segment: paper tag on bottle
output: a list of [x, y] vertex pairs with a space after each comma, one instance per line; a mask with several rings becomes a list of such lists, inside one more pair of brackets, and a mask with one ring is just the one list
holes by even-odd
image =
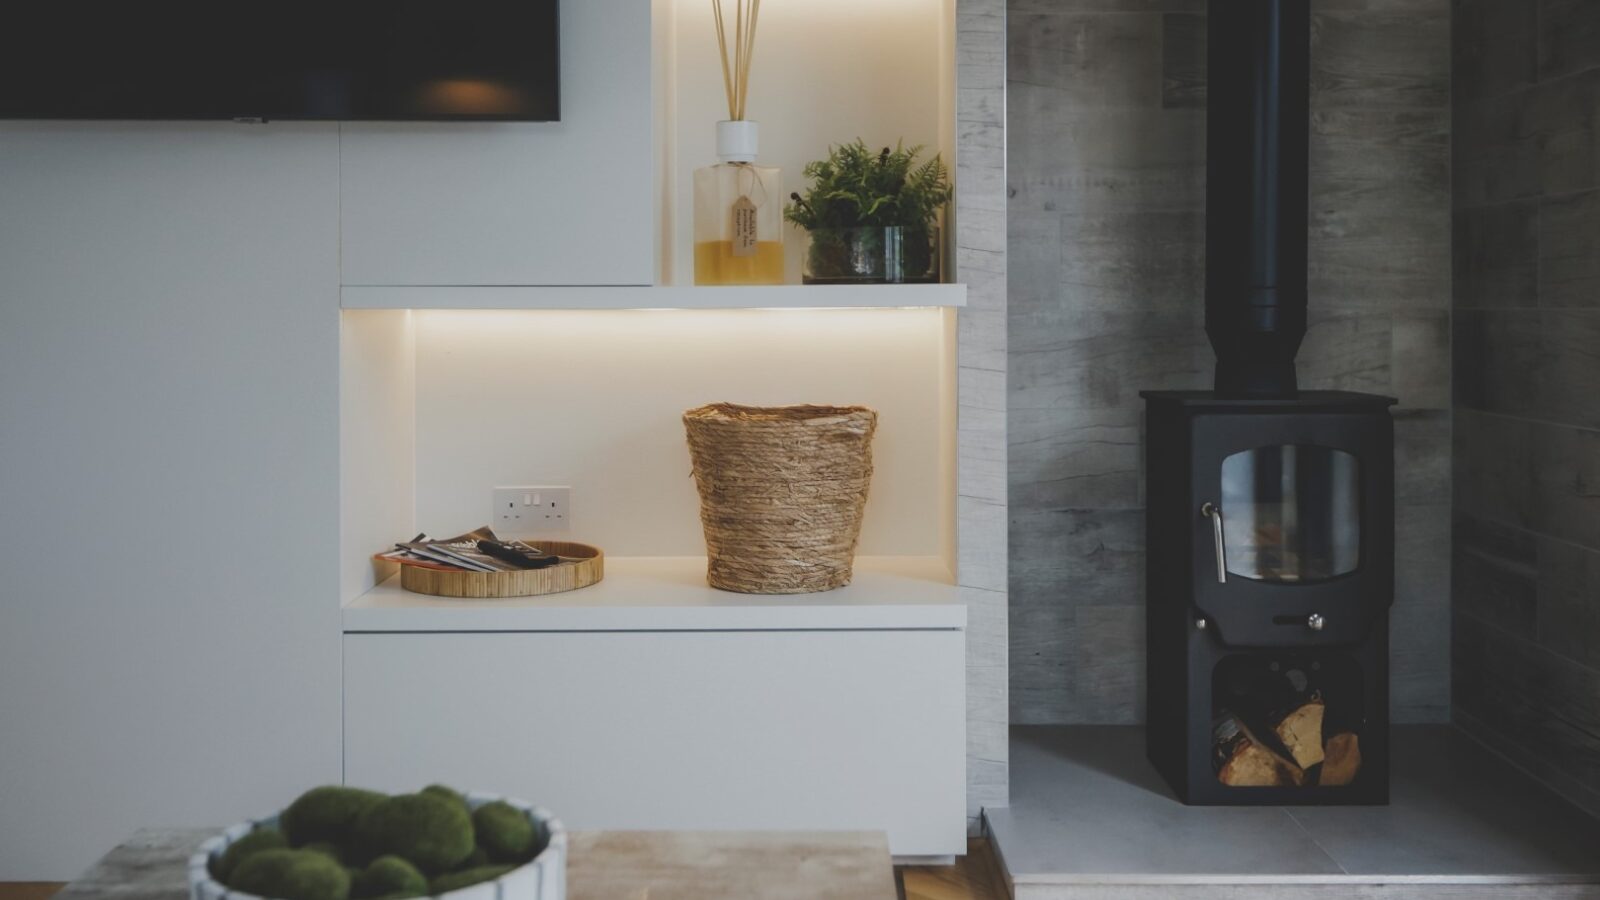
[[756, 206], [747, 195], [742, 195], [734, 203], [732, 209], [732, 255], [736, 257], [747, 257], [756, 255], [757, 239], [757, 223]]

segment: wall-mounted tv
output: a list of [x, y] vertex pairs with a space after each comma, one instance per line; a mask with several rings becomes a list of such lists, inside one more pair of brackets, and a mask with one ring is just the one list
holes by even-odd
[[558, 0], [21, 0], [0, 12], [0, 119], [483, 120], [554, 121], [559, 119]]

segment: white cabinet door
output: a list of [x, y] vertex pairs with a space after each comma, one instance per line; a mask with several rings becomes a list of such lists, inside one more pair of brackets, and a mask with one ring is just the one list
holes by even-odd
[[965, 761], [963, 631], [920, 631], [418, 634], [353, 634], [345, 636], [346, 783], [393, 791], [419, 788], [431, 782], [515, 795], [551, 808], [573, 828], [761, 830], [765, 829], [886, 830], [895, 855], [961, 854], [965, 847]]
[[561, 5], [561, 122], [551, 123], [347, 123], [341, 126], [341, 201], [342, 283], [356, 285], [516, 285], [650, 284], [654, 281], [657, 155], [652, 134], [651, 3], [647, 0], [564, 0]]

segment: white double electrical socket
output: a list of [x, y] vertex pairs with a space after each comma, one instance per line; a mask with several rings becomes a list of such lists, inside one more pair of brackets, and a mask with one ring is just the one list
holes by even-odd
[[495, 529], [506, 533], [568, 531], [570, 526], [571, 486], [512, 486], [508, 487], [496, 487], [492, 490], [493, 512], [492, 524]]

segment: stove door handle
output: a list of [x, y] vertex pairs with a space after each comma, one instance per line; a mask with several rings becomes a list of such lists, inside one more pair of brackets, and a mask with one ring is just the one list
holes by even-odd
[[1210, 519], [1212, 524], [1214, 541], [1218, 583], [1226, 583], [1226, 564], [1224, 544], [1224, 522], [1221, 508], [1207, 500], [1202, 506], [1200, 511], [1202, 515]]

